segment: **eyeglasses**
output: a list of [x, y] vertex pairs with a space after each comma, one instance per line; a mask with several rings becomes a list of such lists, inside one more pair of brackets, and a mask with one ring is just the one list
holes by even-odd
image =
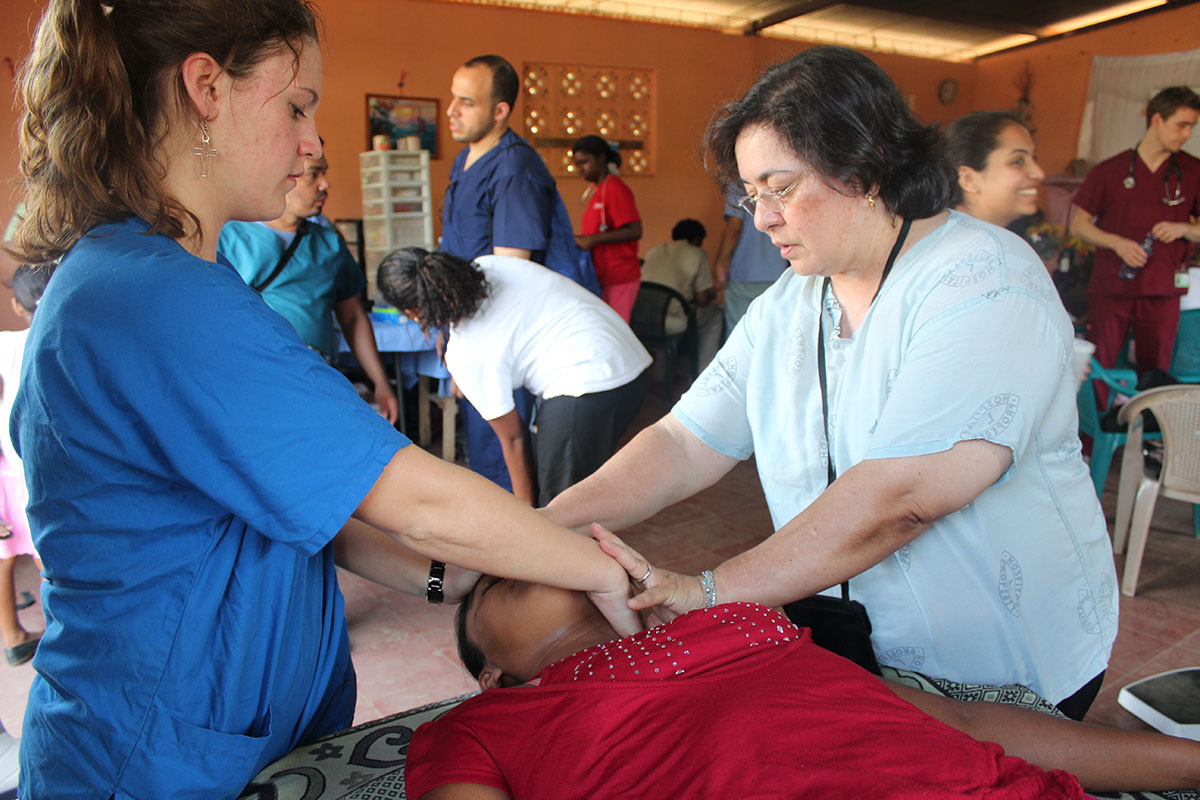
[[737, 200], [737, 205], [752, 216], [756, 213], [756, 208], [760, 203], [766, 211], [774, 213], [782, 213], [785, 208], [784, 198], [796, 188], [804, 180], [803, 175], [788, 186], [776, 191], [763, 191], [753, 195], [747, 194]]

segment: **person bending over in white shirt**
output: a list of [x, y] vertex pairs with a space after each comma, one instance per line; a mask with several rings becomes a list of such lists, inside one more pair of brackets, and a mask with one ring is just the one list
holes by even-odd
[[[493, 427], [500, 441], [515, 497], [544, 506], [558, 494], [592, 473], [615, 451], [617, 441], [638, 412], [645, 393], [645, 371], [652, 360], [625, 322], [608, 306], [582, 287], [534, 262], [507, 256], [484, 256], [471, 263], [447, 253], [402, 247], [382, 259], [376, 281], [385, 299], [426, 330], [447, 330], [445, 363], [461, 392]], [[523, 387], [538, 397], [532, 441], [514, 406], [513, 390]]]

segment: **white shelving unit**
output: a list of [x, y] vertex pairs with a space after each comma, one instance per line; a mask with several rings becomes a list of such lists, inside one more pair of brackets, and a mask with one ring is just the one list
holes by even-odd
[[369, 296], [375, 297], [377, 269], [382, 258], [396, 247], [417, 246], [432, 250], [434, 246], [433, 219], [434, 209], [430, 176], [430, 156], [428, 151], [375, 150], [360, 153], [365, 263]]

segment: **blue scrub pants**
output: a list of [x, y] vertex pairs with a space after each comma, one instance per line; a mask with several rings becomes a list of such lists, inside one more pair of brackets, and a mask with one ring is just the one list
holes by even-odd
[[[466, 399], [459, 399], [459, 414], [463, 420], [467, 441], [469, 468], [475, 472], [510, 492], [512, 491], [511, 481], [499, 441], [487, 420], [482, 417]], [[514, 401], [518, 412], [523, 422], [528, 426], [534, 404], [534, 396], [523, 388], [514, 391]]]

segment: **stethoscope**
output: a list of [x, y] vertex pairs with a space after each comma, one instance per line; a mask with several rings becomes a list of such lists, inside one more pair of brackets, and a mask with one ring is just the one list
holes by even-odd
[[[1186, 201], [1181, 192], [1182, 188], [1182, 172], [1175, 155], [1171, 154], [1164, 176], [1164, 195], [1161, 201], [1168, 206], [1175, 207]], [[1136, 185], [1134, 174], [1137, 161], [1139, 157], [1135, 147], [1132, 153], [1127, 175], [1122, 182], [1125, 189], [1133, 189]], [[1170, 190], [1170, 178], [1173, 172], [1176, 178], [1176, 185], [1172, 199], [1167, 196]]]

